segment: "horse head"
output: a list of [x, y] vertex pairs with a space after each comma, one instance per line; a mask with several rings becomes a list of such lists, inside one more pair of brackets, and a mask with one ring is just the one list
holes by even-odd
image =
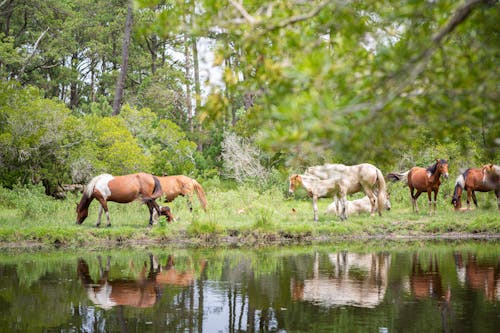
[[296, 189], [300, 184], [302, 182], [301, 177], [301, 176], [297, 174], [294, 174], [289, 177], [289, 193], [292, 194], [293, 194]]
[[88, 204], [86, 207], [82, 199], [81, 203], [77, 203], [76, 211], [77, 215], [76, 224], [82, 224], [85, 219], [87, 218], [88, 214]]
[[494, 170], [493, 169], [493, 164], [490, 163], [485, 165], [481, 168], [482, 170], [483, 178], [482, 180], [483, 184], [487, 184], [488, 182], [488, 177], [492, 174]]
[[160, 216], [166, 216], [167, 222], [169, 222], [169, 223], [175, 219], [169, 207], [167, 206], [164, 206], [160, 207]]
[[386, 192], [384, 208], [386, 210], [391, 210], [392, 206], [391, 207], [390, 197], [390, 193], [388, 192]]
[[449, 175], [448, 172], [448, 163], [446, 160], [442, 159], [437, 159], [436, 161], [436, 165], [437, 171], [438, 171], [443, 175], [445, 179], [447, 179]]

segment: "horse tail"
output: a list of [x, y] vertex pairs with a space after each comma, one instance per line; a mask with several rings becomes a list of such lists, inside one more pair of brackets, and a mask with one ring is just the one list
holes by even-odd
[[204, 211], [206, 211], [207, 203], [205, 193], [202, 187], [197, 181], [193, 179], [192, 181], [193, 181], [194, 190], [195, 190], [202, 207]]
[[454, 191], [451, 203], [454, 205], [455, 209], [457, 209], [461, 207], [461, 195], [463, 190], [465, 186], [465, 173], [463, 174], [458, 176], [456, 180]]
[[388, 180], [390, 180], [393, 182], [399, 181], [406, 182], [410, 170], [407, 171], [402, 173], [389, 173], [387, 176]]
[[157, 176], [152, 175], [154, 182], [154, 187], [152, 195], [151, 194], [151, 199], [156, 199], [160, 197], [163, 193], [163, 192], [160, 181]]
[[386, 183], [383, 175], [381, 171], [377, 168], [376, 170], [377, 174], [378, 194], [377, 193], [378, 207], [378, 211], [380, 215], [383, 209], [384, 209], [385, 203], [387, 196], [387, 192]]

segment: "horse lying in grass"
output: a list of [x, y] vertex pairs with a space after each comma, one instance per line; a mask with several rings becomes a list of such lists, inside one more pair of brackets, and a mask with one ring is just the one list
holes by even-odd
[[[373, 165], [366, 163], [349, 166], [341, 164], [328, 164], [306, 168], [306, 173], [313, 175], [322, 179], [328, 179], [340, 175], [347, 186], [346, 191], [347, 195], [356, 193], [362, 191], [369, 197], [371, 206], [370, 214], [373, 215], [376, 207], [380, 217], [382, 214], [387, 195], [385, 179], [381, 171]], [[375, 191], [379, 191], [377, 195], [375, 195]]]
[[467, 169], [464, 173], [458, 176], [455, 185], [452, 201], [455, 210], [460, 210], [461, 206], [461, 196], [464, 190], [468, 191], [467, 192], [467, 210], [470, 210], [470, 205], [471, 197], [477, 209], [478, 206], [475, 191], [485, 192], [494, 191], [497, 198], [497, 202], [500, 209], [500, 188], [496, 188], [495, 184], [490, 181], [484, 181], [484, 174], [483, 170], [486, 166], [482, 168], [471, 168]]
[[305, 174], [294, 174], [289, 177], [289, 193], [293, 193], [299, 186], [303, 186], [313, 201], [314, 221], [318, 221], [318, 207], [317, 202], [319, 198], [333, 197], [337, 199], [340, 205], [340, 212], [339, 216], [341, 220], [345, 220], [347, 218], [345, 204], [348, 185], [342, 176], [336, 173], [332, 178], [325, 180], [320, 179], [316, 176]]
[[122, 176], [113, 176], [109, 174], [102, 174], [93, 178], [87, 185], [80, 201], [77, 205], [77, 218], [76, 223], [81, 225], [88, 215], [88, 209], [91, 202], [95, 199], [100, 203], [98, 219], [96, 226], [99, 227], [103, 210], [106, 212], [107, 222], [107, 227], [111, 226], [107, 202], [110, 201], [121, 203], [129, 203], [136, 200], [140, 200], [147, 204], [150, 214], [149, 226], [151, 227], [153, 223], [153, 209], [160, 213], [159, 207], [155, 200], [162, 195], [162, 190], [160, 182], [157, 177], [146, 173], [138, 173]]
[[[363, 198], [355, 200], [350, 201], [346, 201], [345, 206], [346, 204], [346, 215], [349, 216], [355, 214], [367, 213], [371, 213], [372, 206], [370, 198], [368, 196], [364, 196]], [[340, 214], [339, 210], [339, 206], [337, 200], [333, 201], [327, 208], [325, 213], [330, 214], [334, 214], [338, 216]], [[391, 210], [391, 204], [389, 199], [387, 196], [384, 206], [384, 210]], [[378, 205], [378, 199], [376, 199], [376, 205]]]
[[202, 208], [205, 212], [207, 208], [207, 200], [204, 191], [202, 187], [196, 180], [186, 176], [182, 175], [176, 175], [172, 176], [157, 177], [160, 181], [164, 197], [165, 197], [165, 202], [171, 202], [179, 195], [187, 197], [187, 204], [190, 211], [192, 211], [192, 197], [194, 193], [196, 193], [200, 202]]

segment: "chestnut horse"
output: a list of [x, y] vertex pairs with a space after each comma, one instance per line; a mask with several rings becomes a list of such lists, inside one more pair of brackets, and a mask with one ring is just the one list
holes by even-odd
[[207, 207], [207, 202], [204, 191], [202, 187], [196, 180], [186, 176], [182, 175], [176, 175], [170, 176], [158, 177], [161, 184], [162, 191], [165, 196], [165, 202], [172, 202], [178, 195], [186, 196], [187, 200], [187, 204], [190, 211], [192, 211], [192, 197], [194, 192], [196, 192], [202, 208], [205, 212]]
[[452, 203], [456, 211], [461, 208], [461, 197], [463, 190], [467, 190], [467, 210], [470, 210], [470, 202], [472, 197], [474, 203], [476, 207], [478, 207], [477, 200], [475, 195], [475, 191], [485, 192], [494, 191], [497, 198], [498, 206], [500, 210], [500, 187], [496, 188], [492, 182], [483, 182], [483, 170], [486, 166], [482, 168], [469, 168], [462, 174], [457, 177], [456, 183], [452, 200]]
[[107, 205], [107, 201], [111, 201], [121, 203], [129, 203], [135, 200], [141, 200], [148, 205], [150, 216], [149, 226], [151, 227], [153, 222], [152, 216], [154, 208], [160, 215], [160, 209], [155, 200], [162, 195], [162, 190], [160, 182], [157, 177], [146, 173], [138, 173], [122, 176], [113, 176], [109, 174], [102, 174], [93, 178], [86, 187], [80, 202], [77, 206], [77, 218], [76, 223], [81, 225], [88, 215], [88, 208], [91, 202], [96, 198], [100, 204], [98, 219], [96, 226], [100, 226], [103, 208], [106, 213], [107, 219], [107, 226], [110, 227], [110, 219]]
[[[402, 173], [391, 173], [386, 177], [394, 181], [406, 180], [410, 189], [413, 211], [418, 213], [418, 209], [417, 200], [422, 192], [427, 192], [429, 201], [429, 214], [432, 214], [432, 205], [433, 203], [434, 213], [436, 212], [437, 196], [441, 182], [439, 177], [442, 175], [446, 178], [448, 178], [448, 162], [443, 159], [437, 159], [435, 163], [427, 168], [414, 167], [407, 171]], [[432, 192], [434, 192], [434, 201], [431, 200]], [[413, 193], [416, 189], [416, 194]]]

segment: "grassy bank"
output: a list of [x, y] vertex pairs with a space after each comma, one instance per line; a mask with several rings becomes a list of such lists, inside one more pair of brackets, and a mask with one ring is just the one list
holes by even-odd
[[444, 235], [462, 236], [479, 235], [500, 235], [500, 214], [496, 209], [496, 202], [493, 193], [477, 193], [480, 208], [467, 212], [456, 212], [451, 209], [449, 189], [439, 196], [437, 214], [432, 216], [427, 215], [427, 200], [423, 195], [419, 200], [421, 211], [418, 215], [412, 212], [407, 189], [398, 184], [391, 186], [392, 211], [384, 212], [382, 217], [371, 217], [367, 215], [352, 216], [346, 221], [340, 221], [336, 216], [325, 215], [324, 211], [331, 200], [320, 199], [320, 222], [312, 222], [312, 203], [301, 190], [293, 197], [286, 196], [286, 185], [262, 191], [251, 185], [238, 185], [212, 180], [203, 183], [209, 203], [208, 213], [202, 211], [196, 198], [194, 200], [194, 213], [188, 211], [185, 199], [181, 197], [169, 204], [178, 221], [168, 225], [163, 217], [152, 229], [147, 228], [148, 218], [147, 208], [139, 203], [123, 204], [109, 203], [112, 227], [95, 228], [99, 204], [95, 201], [91, 204], [87, 220], [81, 225], [75, 225], [76, 214], [75, 209], [80, 196], [71, 195], [65, 200], [54, 200], [44, 195], [41, 188], [0, 189], [0, 241], [3, 246], [38, 244], [44, 245], [85, 246], [126, 244], [229, 245], [245, 245], [326, 241], [331, 239], [383, 237], [395, 238], [406, 237], [436, 237]]

